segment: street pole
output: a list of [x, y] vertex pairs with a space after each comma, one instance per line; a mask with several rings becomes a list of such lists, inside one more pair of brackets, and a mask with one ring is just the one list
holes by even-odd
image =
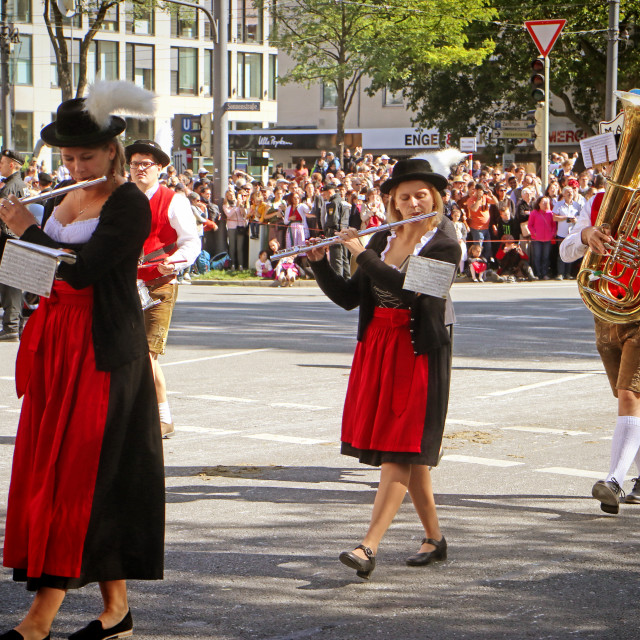
[[9, 26], [7, 22], [7, 0], [0, 0], [0, 65], [1, 69], [0, 76], [0, 108], [1, 114], [0, 118], [2, 125], [2, 147], [6, 149], [12, 147], [11, 124], [10, 94], [9, 77], [9, 59], [10, 47]]
[[548, 169], [549, 147], [549, 117], [550, 95], [549, 83], [550, 69], [550, 60], [547, 54], [544, 58], [544, 89], [545, 93], [543, 127], [543, 141], [541, 155], [541, 168], [542, 188], [544, 193], [548, 185]]
[[616, 98], [614, 93], [617, 89], [618, 52], [619, 30], [619, 0], [609, 0], [609, 19], [608, 36], [607, 59], [606, 85], [605, 108], [605, 120], [610, 121], [614, 119], [616, 114]]
[[[227, 0], [213, 0], [214, 12], [218, 17], [216, 21], [208, 9], [195, 3], [179, 0], [164, 0], [169, 3], [184, 6], [204, 12], [210, 23], [213, 49], [211, 75], [213, 103], [214, 151], [213, 155], [214, 165], [214, 195], [222, 202], [228, 179], [228, 118], [226, 108], [228, 89], [227, 54], [227, 33], [229, 18]], [[219, 72], [214, 76], [215, 69]]]

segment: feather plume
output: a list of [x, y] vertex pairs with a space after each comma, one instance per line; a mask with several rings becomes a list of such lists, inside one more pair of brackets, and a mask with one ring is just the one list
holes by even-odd
[[432, 170], [446, 178], [448, 178], [451, 172], [451, 167], [458, 164], [463, 160], [469, 156], [455, 148], [449, 148], [434, 152], [427, 152], [413, 157], [416, 158], [427, 160], [431, 166]]
[[147, 118], [151, 118], [155, 113], [155, 94], [127, 81], [99, 81], [90, 86], [85, 101], [85, 108], [93, 120], [102, 128], [108, 128], [111, 115], [118, 114]]
[[171, 157], [173, 145], [173, 130], [169, 122], [165, 121], [157, 129], [155, 137], [155, 142], [158, 143], [164, 152]]

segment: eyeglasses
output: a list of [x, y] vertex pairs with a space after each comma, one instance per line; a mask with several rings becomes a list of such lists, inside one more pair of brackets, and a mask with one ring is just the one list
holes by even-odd
[[139, 162], [133, 161], [129, 163], [130, 168], [136, 170], [145, 171], [151, 167], [158, 164], [151, 161], [143, 161]]

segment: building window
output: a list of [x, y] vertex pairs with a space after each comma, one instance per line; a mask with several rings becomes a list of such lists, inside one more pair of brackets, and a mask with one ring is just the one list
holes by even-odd
[[190, 39], [198, 39], [198, 18], [196, 9], [179, 7], [171, 12], [171, 37]]
[[30, 112], [15, 112], [13, 122], [13, 143], [15, 148], [18, 152], [29, 153], [33, 152], [33, 114]]
[[404, 101], [402, 91], [391, 91], [388, 87], [383, 90], [383, 107], [398, 106], [404, 106]]
[[254, 0], [238, 0], [238, 14], [239, 12], [238, 37], [239, 41], [246, 43], [263, 43], [264, 12], [262, 8], [257, 8], [254, 4]]
[[10, 62], [9, 75], [11, 84], [20, 85], [33, 85], [32, 68], [32, 35], [21, 34], [19, 43], [13, 45], [10, 57]]
[[98, 41], [94, 40], [90, 45], [87, 57], [87, 79], [90, 84], [98, 80], [117, 80], [119, 77], [119, 60], [118, 43], [111, 41]]
[[205, 96], [212, 96], [211, 70], [212, 66], [213, 51], [210, 49], [204, 49], [204, 85], [201, 93]]
[[125, 118], [126, 123], [125, 138], [125, 145], [131, 144], [136, 140], [144, 139], [149, 140], [153, 140], [155, 137], [155, 129], [153, 117], [149, 119], [133, 118]]
[[269, 56], [269, 65], [268, 88], [268, 100], [277, 100], [277, 55], [271, 54]]
[[[80, 40], [74, 38], [72, 48], [70, 39], [65, 39], [65, 41], [67, 46], [69, 69], [71, 73], [71, 64], [73, 63], [73, 75], [72, 73], [73, 84], [76, 85], [79, 77], [79, 68]], [[59, 87], [58, 66], [54, 49], [50, 42], [51, 77], [51, 87]]]
[[101, 26], [101, 31], [115, 32], [119, 32], [119, 5], [115, 4], [108, 9], [105, 15], [104, 21]]
[[8, 0], [6, 9], [9, 22], [18, 23], [32, 23], [32, 13], [31, 0]]
[[154, 11], [146, 5], [127, 1], [125, 4], [125, 28], [127, 33], [139, 35], [154, 35], [155, 26], [154, 17]]
[[[77, 28], [82, 28], [82, 12], [77, 12], [71, 17], [62, 17], [62, 23], [64, 27], [68, 27], [72, 25], [74, 29]], [[50, 2], [49, 11], [50, 17], [52, 24], [55, 24], [55, 16], [53, 8], [55, 2]]]
[[171, 47], [171, 95], [197, 95], [198, 63], [198, 49]]
[[127, 79], [135, 84], [148, 90], [155, 90], [154, 58], [154, 47], [150, 45], [144, 45], [127, 43], [126, 48], [126, 69]]
[[245, 98], [255, 98], [262, 99], [262, 54], [245, 53], [239, 52], [237, 55], [237, 83], [238, 97]]
[[337, 90], [334, 84], [330, 82], [322, 82], [322, 95], [321, 108], [325, 109], [337, 107]]

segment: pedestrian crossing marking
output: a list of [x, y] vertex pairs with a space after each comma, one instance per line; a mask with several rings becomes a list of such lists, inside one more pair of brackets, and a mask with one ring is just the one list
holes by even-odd
[[575, 380], [582, 379], [596, 375], [601, 372], [593, 372], [589, 373], [581, 373], [574, 375], [536, 383], [521, 386], [509, 389], [492, 392], [482, 396], [478, 396], [478, 398], [485, 398], [502, 396], [520, 392], [563, 383]]
[[275, 434], [261, 433], [263, 434], [254, 434], [242, 436], [246, 438], [292, 444], [307, 444], [307, 445], [328, 443], [328, 441], [316, 439], [279, 435]]
[[322, 406], [310, 405], [294, 403], [279, 402], [275, 402], [268, 405], [275, 408], [295, 408], [308, 410], [312, 411], [327, 410], [331, 407]]
[[199, 433], [211, 435], [217, 435], [217, 436], [234, 434], [241, 433], [239, 430], [222, 429], [205, 427], [191, 426], [186, 426], [180, 425], [176, 427], [176, 431], [188, 433]]
[[557, 434], [573, 436], [592, 435], [588, 432], [563, 429], [535, 427], [519, 426], [512, 426], [510, 427], [502, 427], [503, 430], [509, 430], [525, 432], [547, 434]]
[[15, 377], [13, 376], [0, 376], [0, 380], [9, 381], [14, 381], [15, 379]]
[[248, 404], [258, 402], [254, 399], [227, 396], [207, 395], [195, 395], [193, 396], [186, 396], [193, 399], [210, 400], [219, 402], [240, 403]]
[[534, 469], [537, 472], [571, 476], [594, 479], [603, 479], [606, 475], [606, 473], [602, 471], [594, 471], [571, 468], [559, 467], [548, 467], [550, 468]]
[[448, 425], [459, 425], [467, 427], [480, 427], [493, 426], [493, 423], [477, 421], [476, 420], [456, 419], [451, 419], [447, 418], [446, 423]]
[[271, 348], [261, 348], [257, 349], [241, 351], [202, 357], [180, 361], [168, 362], [167, 363], [163, 362], [162, 367], [174, 366], [218, 359], [247, 355], [264, 352], [273, 350]]
[[520, 466], [525, 463], [515, 462], [497, 459], [460, 455], [458, 454], [450, 454], [448, 455], [444, 455], [442, 459], [446, 461], [467, 463], [495, 467], [507, 467]]

